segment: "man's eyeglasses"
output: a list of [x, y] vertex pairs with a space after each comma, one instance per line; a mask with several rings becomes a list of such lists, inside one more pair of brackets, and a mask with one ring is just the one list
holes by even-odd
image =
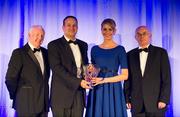
[[145, 36], [150, 34], [147, 32], [143, 32], [145, 33], [136, 33], [136, 35], [140, 37], [141, 36]]

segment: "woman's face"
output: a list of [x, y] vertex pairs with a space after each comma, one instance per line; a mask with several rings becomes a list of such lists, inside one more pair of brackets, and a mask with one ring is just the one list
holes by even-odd
[[108, 40], [113, 38], [113, 36], [115, 33], [115, 29], [114, 29], [108, 24], [104, 24], [101, 29], [102, 34], [105, 40], [107, 40], [108, 38]]

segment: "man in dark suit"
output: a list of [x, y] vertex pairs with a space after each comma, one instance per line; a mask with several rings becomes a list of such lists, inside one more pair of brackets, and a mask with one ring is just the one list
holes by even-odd
[[24, 46], [21, 48], [15, 49], [12, 54], [8, 67], [8, 69], [6, 75], [6, 80], [5, 82], [7, 86], [10, 96], [10, 97], [13, 101], [13, 107], [16, 111], [18, 117], [46, 117], [49, 110], [48, 97], [49, 88], [48, 86], [48, 82], [50, 71], [50, 69], [48, 63], [48, 59], [47, 50], [44, 48], [39, 46], [43, 43], [45, 33], [43, 28], [39, 25], [33, 25], [30, 30], [28, 36], [28, 43]]
[[129, 76], [128, 80], [124, 82], [124, 89], [126, 98], [127, 108], [131, 108], [132, 114], [133, 117], [154, 117], [165, 116], [166, 107], [169, 102], [170, 98], [171, 84], [171, 75], [170, 66], [169, 62], [168, 55], [165, 49], [151, 45], [150, 42], [151, 37], [151, 33], [147, 27], [145, 26], [141, 26], [136, 29], [136, 33], [135, 37], [139, 45], [139, 47], [134, 49], [129, 52], [128, 51]]
[[85, 89], [86, 89], [90, 88], [89, 83], [82, 79], [82, 66], [88, 63], [87, 52], [88, 44], [80, 40], [75, 37], [77, 32], [78, 26], [78, 22], [75, 16], [68, 16], [63, 20], [63, 24], [62, 28], [64, 32], [64, 36], [58, 39], [53, 41], [48, 44], [48, 49], [50, 66], [52, 70], [52, 76], [51, 93], [50, 97], [51, 101], [51, 106], [53, 114], [54, 117], [82, 117], [85, 104], [84, 95], [85, 97]]

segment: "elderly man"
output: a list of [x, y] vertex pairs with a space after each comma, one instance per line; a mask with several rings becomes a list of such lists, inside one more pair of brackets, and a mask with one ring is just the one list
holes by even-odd
[[50, 71], [50, 69], [48, 63], [48, 59], [47, 50], [44, 48], [39, 46], [43, 43], [45, 33], [43, 28], [39, 25], [33, 25], [30, 29], [28, 36], [28, 43], [24, 46], [21, 48], [15, 49], [12, 54], [8, 67], [8, 69], [6, 75], [6, 80], [5, 82], [7, 86], [10, 96], [10, 97], [13, 101], [13, 107], [16, 111], [18, 117], [46, 117], [49, 109], [48, 108], [48, 90], [49, 90], [48, 86], [48, 82]]
[[141, 26], [136, 29], [136, 33], [135, 37], [139, 45], [140, 46], [128, 52], [129, 76], [128, 80], [124, 82], [124, 87], [127, 105], [128, 108], [131, 108], [132, 114], [133, 117], [161, 117], [165, 116], [166, 107], [169, 102], [170, 98], [171, 84], [171, 75], [170, 66], [169, 62], [168, 55], [165, 49], [151, 45], [150, 43], [151, 41], [151, 33], [149, 29], [145, 26]]

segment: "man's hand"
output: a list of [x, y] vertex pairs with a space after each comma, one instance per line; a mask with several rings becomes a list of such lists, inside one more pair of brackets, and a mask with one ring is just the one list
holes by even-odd
[[162, 109], [166, 107], [166, 103], [162, 102], [158, 102], [158, 109]]
[[127, 109], [131, 109], [131, 103], [126, 103], [126, 105]]
[[90, 85], [90, 83], [84, 80], [82, 80], [80, 84], [82, 88], [88, 89], [92, 88], [88, 85]]

